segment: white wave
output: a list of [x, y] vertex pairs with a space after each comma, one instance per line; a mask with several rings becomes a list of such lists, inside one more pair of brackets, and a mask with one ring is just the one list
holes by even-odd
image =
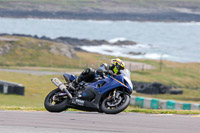
[[200, 25], [200, 22], [186, 22], [184, 23], [180, 23], [181, 25], [186, 26], [193, 26]]
[[122, 37], [117, 37], [119, 38], [114, 38], [109, 40], [110, 43], [114, 43], [119, 41], [123, 41], [128, 40], [126, 38]]
[[151, 59], [155, 59], [168, 58], [170, 56], [166, 54], [154, 53], [147, 53], [149, 54], [145, 54], [144, 57], [144, 58]]
[[94, 20], [88, 19], [90, 20], [83, 20], [88, 22], [90, 23], [94, 23], [105, 24], [109, 24], [114, 22], [110, 20]]
[[[135, 55], [130, 54], [128, 53], [132, 51], [136, 52], [138, 52], [134, 50], [130, 48], [132, 47], [127, 48], [127, 46], [122, 47], [120, 46], [106, 45], [103, 45], [99, 46], [83, 46], [81, 47], [82, 49], [87, 51], [90, 52], [97, 53], [105, 55], [109, 55], [117, 57], [124, 57], [136, 59], [153, 59], [158, 60], [162, 59], [165, 60], [169, 60], [181, 62], [186, 62], [190, 61], [188, 58], [187, 60], [183, 58], [170, 55], [157, 52], [153, 52], [149, 51], [145, 53], [147, 54]], [[132, 48], [134, 47], [133, 45]]]
[[[143, 44], [138, 45], [140, 46], [135, 45], [131, 46], [122, 46], [124, 47], [120, 46], [109, 45], [93, 46], [84, 46], [80, 47], [84, 50], [85, 50], [89, 52], [92, 52], [106, 55], [110, 55], [118, 57], [126, 57], [130, 58], [145, 59], [162, 59], [160, 58], [166, 59], [170, 57], [170, 55], [159, 53], [153, 53], [147, 52], [149, 53], [138, 55], [133, 55], [128, 53], [131, 52], [143, 52], [141, 48], [142, 47], [148, 48], [151, 47], [147, 45], [147, 46]], [[134, 47], [137, 47], [135, 46], [140, 47], [140, 51], [137, 50], [139, 49], [134, 49]]]
[[118, 50], [121, 48], [118, 46], [104, 45], [100, 45], [102, 46], [83, 46], [81, 47], [82, 49], [87, 51], [90, 52], [98, 53], [102, 54], [111, 55], [121, 55], [122, 51], [123, 50]]
[[141, 49], [139, 50], [143, 49], [147, 49], [154, 48], [154, 46], [150, 44], [138, 44], [134, 45], [123, 45], [123, 47], [125, 47], [129, 49], [139, 49], [137, 50]]

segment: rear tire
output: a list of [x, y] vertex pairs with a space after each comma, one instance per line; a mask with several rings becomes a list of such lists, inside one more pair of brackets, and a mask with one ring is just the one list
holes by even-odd
[[116, 114], [121, 112], [128, 107], [128, 106], [130, 102], [130, 96], [129, 95], [124, 93], [125, 94], [121, 94], [121, 96], [123, 99], [120, 104], [120, 105], [116, 107], [113, 109], [109, 108], [111, 109], [107, 109], [110, 107], [107, 105], [108, 99], [108, 97], [105, 98], [102, 103], [101, 106], [102, 111], [106, 113], [107, 114]]
[[67, 98], [60, 102], [53, 105], [51, 101], [52, 101], [52, 97], [57, 93], [61, 91], [61, 90], [57, 88], [57, 89], [51, 91], [46, 97], [44, 103], [44, 105], [47, 111], [48, 110], [50, 112], [61, 112], [67, 109], [68, 108], [67, 105], [67, 101], [68, 99]]

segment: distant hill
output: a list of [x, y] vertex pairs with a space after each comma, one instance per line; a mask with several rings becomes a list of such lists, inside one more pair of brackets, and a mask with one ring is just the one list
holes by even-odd
[[60, 66], [62, 67], [67, 65], [67, 61], [70, 60], [74, 60], [72, 59], [77, 58], [76, 54], [72, 46], [70, 45], [64, 45], [64, 44], [47, 41], [36, 39], [25, 37], [5, 36], [1, 36], [0, 39], [0, 65], [7, 66], [13, 65], [22, 66], [28, 65], [29, 66]]
[[200, 0], [0, 0], [0, 17], [24, 17], [51, 18], [74, 19], [89, 19], [106, 20], [104, 19], [111, 20], [126, 20], [149, 21], [200, 21]]

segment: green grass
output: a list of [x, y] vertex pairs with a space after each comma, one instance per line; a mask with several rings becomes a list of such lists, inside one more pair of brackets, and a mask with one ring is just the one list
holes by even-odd
[[19, 83], [24, 85], [25, 87], [25, 96], [12, 95], [0, 94], [0, 106], [16, 106], [35, 107], [43, 107], [43, 102], [45, 97], [48, 93], [50, 91], [55, 88], [57, 88], [51, 83], [50, 79], [57, 76], [38, 76], [27, 74], [12, 73], [8, 72], [2, 72], [1, 70], [0, 74], [1, 80], [5, 80], [7, 81]]
[[[137, 94], [135, 95], [141, 96], [154, 98], [165, 99], [170, 99], [174, 100], [190, 102], [194, 102], [199, 103], [200, 101], [200, 76], [199, 78], [200, 72], [200, 63], [180, 63], [167, 61], [163, 61], [163, 64], [161, 72], [160, 70], [159, 61], [150, 61], [150, 60], [146, 62], [147, 63], [155, 66], [156, 68], [155, 70], [137, 71], [133, 71], [132, 74], [132, 80], [138, 81], [149, 82], [160, 82], [166, 85], [172, 86], [173, 87], [177, 87], [183, 90], [184, 91], [183, 95], [172, 95], [168, 94], [162, 95], [163, 94], [157, 95], [153, 95]], [[145, 60], [141, 61], [145, 62]]]
[[183, 90], [183, 94], [181, 95], [176, 95], [166, 94], [150, 95], [138, 93], [133, 94], [133, 95], [138, 96], [152, 98], [160, 99], [171, 100], [175, 100], [180, 102], [191, 103], [196, 103], [200, 104], [200, 92], [199, 88], [198, 90], [195, 90], [187, 88], [188, 89], [184, 88], [180, 88]]
[[7, 45], [11, 47], [11, 51], [7, 54], [0, 56], [0, 66], [7, 66], [5, 67], [12, 66], [35, 66], [50, 67], [71, 68], [84, 68], [88, 66], [96, 67], [98, 66], [105, 61], [108, 62], [108, 60], [98, 54], [86, 54], [82, 52], [77, 52], [77, 58], [69, 58], [65, 56], [61, 55], [51, 54], [50, 49], [51, 45], [61, 45], [58, 43], [30, 38], [24, 37], [6, 36], [4, 37], [18, 39], [18, 41], [9, 42], [5, 41], [0, 41], [0, 46], [7, 46]]
[[178, 114], [189, 115], [196, 114], [200, 114], [200, 111], [198, 110], [166, 110], [156, 109], [158, 110], [152, 109], [143, 109], [131, 106], [130, 106], [123, 112], [130, 112], [139, 113], [154, 114]]
[[[0, 56], [0, 64], [4, 66], [16, 66], [14, 65], [21, 66], [27, 66], [25, 65], [34, 66], [54, 66], [55, 63], [58, 66], [64, 66], [66, 63], [66, 61], [68, 58], [64, 56], [52, 54], [49, 50], [52, 44], [53, 45], [59, 45], [59, 43], [55, 43], [47, 41], [39, 40], [31, 38], [21, 37], [13, 37], [11, 38], [16, 38], [19, 40], [17, 41], [10, 42], [4, 41], [0, 41], [0, 46], [9, 46], [11, 49], [9, 53], [2, 56]], [[8, 38], [11, 36], [5, 36]], [[59, 60], [60, 62], [56, 61]], [[51, 61], [54, 60], [54, 62]]]
[[[47, 110], [43, 107], [28, 107], [24, 106], [26, 107], [22, 106], [0, 106], [0, 110], [15, 110], [28, 111], [45, 111]], [[73, 109], [68, 109], [65, 111], [77, 111], [79, 110]]]
[[[159, 65], [159, 61], [151, 61], [151, 63], [149, 63], [149, 61], [145, 63], [147, 63], [155, 66], [156, 68], [155, 70], [135, 71], [132, 72], [132, 79], [139, 81], [151, 82], [158, 81], [165, 84], [173, 86], [177, 86], [183, 88], [187, 88], [200, 89], [200, 78], [199, 76], [200, 72], [199, 67], [200, 69], [200, 63], [178, 63], [167, 61], [163, 61], [162, 70], [160, 71]], [[144, 62], [146, 61], [141, 61]]]
[[[184, 91], [184, 95], [171, 95], [167, 94], [163, 95], [147, 95], [138, 93], [133, 95], [142, 96], [156, 98], [165, 99], [169, 99], [188, 102], [194, 102], [198, 103], [200, 100], [200, 77], [198, 76], [200, 73], [199, 69], [200, 65], [199, 63], [178, 63], [166, 61], [163, 62], [163, 67], [161, 72], [159, 69], [159, 61], [151, 60], [138, 60], [128, 59], [122, 58], [125, 60], [129, 60], [151, 64], [157, 68], [154, 70], [149, 70], [141, 71], [143, 70], [136, 71], [132, 71], [131, 79], [136, 81], [151, 82], [160, 82], [167, 85], [175, 86], [179, 86]], [[49, 81], [53, 76], [39, 76], [24, 74], [0, 72], [1, 80], [6, 80], [8, 81], [20, 83], [26, 86], [26, 101], [30, 102], [34, 101], [39, 106], [43, 106], [43, 102], [45, 95], [52, 89], [56, 87]], [[63, 68], [58, 65], [57, 67], [42, 67], [41, 68], [42, 64], [38, 67], [22, 66], [24, 67], [14, 66], [9, 67], [3, 66], [3, 68], [25, 69], [32, 70], [58, 71], [60, 72], [77, 71], [81, 72], [85, 67], [92, 67], [97, 68], [101, 63], [106, 62], [108, 63], [112, 57], [110, 56], [103, 56], [98, 54], [79, 52], [77, 52], [78, 59], [70, 59], [75, 61], [68, 60], [71, 64], [66, 64]], [[0, 103], [6, 105], [6, 101], [10, 100], [6, 94], [6, 96], [2, 95], [1, 97], [6, 100], [0, 100]], [[21, 106], [25, 104], [22, 97], [21, 99], [19, 95], [18, 99], [23, 102], [15, 103]], [[15, 104], [13, 100], [12, 104], [8, 104], [14, 106]], [[72, 70], [72, 65], [74, 67]], [[60, 76], [59, 74], [55, 76]]]
[[[23, 107], [42, 108], [45, 96], [53, 89], [56, 88], [51, 82], [50, 79], [54, 77], [59, 77], [62, 75], [49, 75], [51, 76], [46, 75], [40, 76], [27, 74], [23, 74], [10, 72], [4, 72], [0, 71], [0, 74], [1, 80], [5, 80], [7, 81], [14, 82], [22, 84], [26, 87], [25, 92], [25, 96], [10, 95], [0, 94], [0, 106]], [[183, 88], [185, 94], [181, 95], [171, 95], [167, 94], [163, 95], [152, 95], [138, 94], [140, 93], [134, 94], [134, 95], [154, 98], [175, 100], [185, 102], [190, 102], [199, 103], [200, 99], [200, 89], [198, 88], [196, 89], [192, 88]], [[150, 70], [146, 71], [133, 72], [132, 71], [133, 79], [137, 79], [137, 77], [141, 77], [140, 81], [147, 81], [147, 80], [152, 82], [154, 81], [158, 81], [160, 82], [164, 79], [152, 79], [152, 75], [153, 75], [155, 71], [157, 74], [157, 70]], [[18, 67], [15, 66], [10, 68], [20, 69], [24, 69], [25, 68], [29, 70], [46, 70], [63, 71], [68, 71], [73, 70], [74, 72], [74, 69], [59, 68], [52, 68], [44, 67], [46, 68], [40, 67]], [[176, 82], [176, 78], [165, 81], [166, 83], [170, 83], [173, 79], [173, 82]], [[89, 53], [85, 53], [83, 54], [90, 55], [90, 53]], [[162, 72], [163, 76], [166, 72]], [[186, 74], [186, 77], [183, 77], [183, 81], [187, 76]], [[193, 82], [200, 82], [195, 80], [194, 80]], [[192, 68], [193, 67], [195, 65], [191, 64]], [[82, 69], [78, 69], [79, 72]], [[93, 61], [92, 59], [89, 61]], [[174, 64], [178, 64], [180, 63], [176, 63]]]

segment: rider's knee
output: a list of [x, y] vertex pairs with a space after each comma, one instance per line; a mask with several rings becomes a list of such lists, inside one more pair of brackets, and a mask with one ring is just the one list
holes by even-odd
[[87, 68], [80, 74], [79, 79], [81, 81], [89, 82], [93, 80], [94, 80], [95, 76], [95, 70], [92, 68]]

